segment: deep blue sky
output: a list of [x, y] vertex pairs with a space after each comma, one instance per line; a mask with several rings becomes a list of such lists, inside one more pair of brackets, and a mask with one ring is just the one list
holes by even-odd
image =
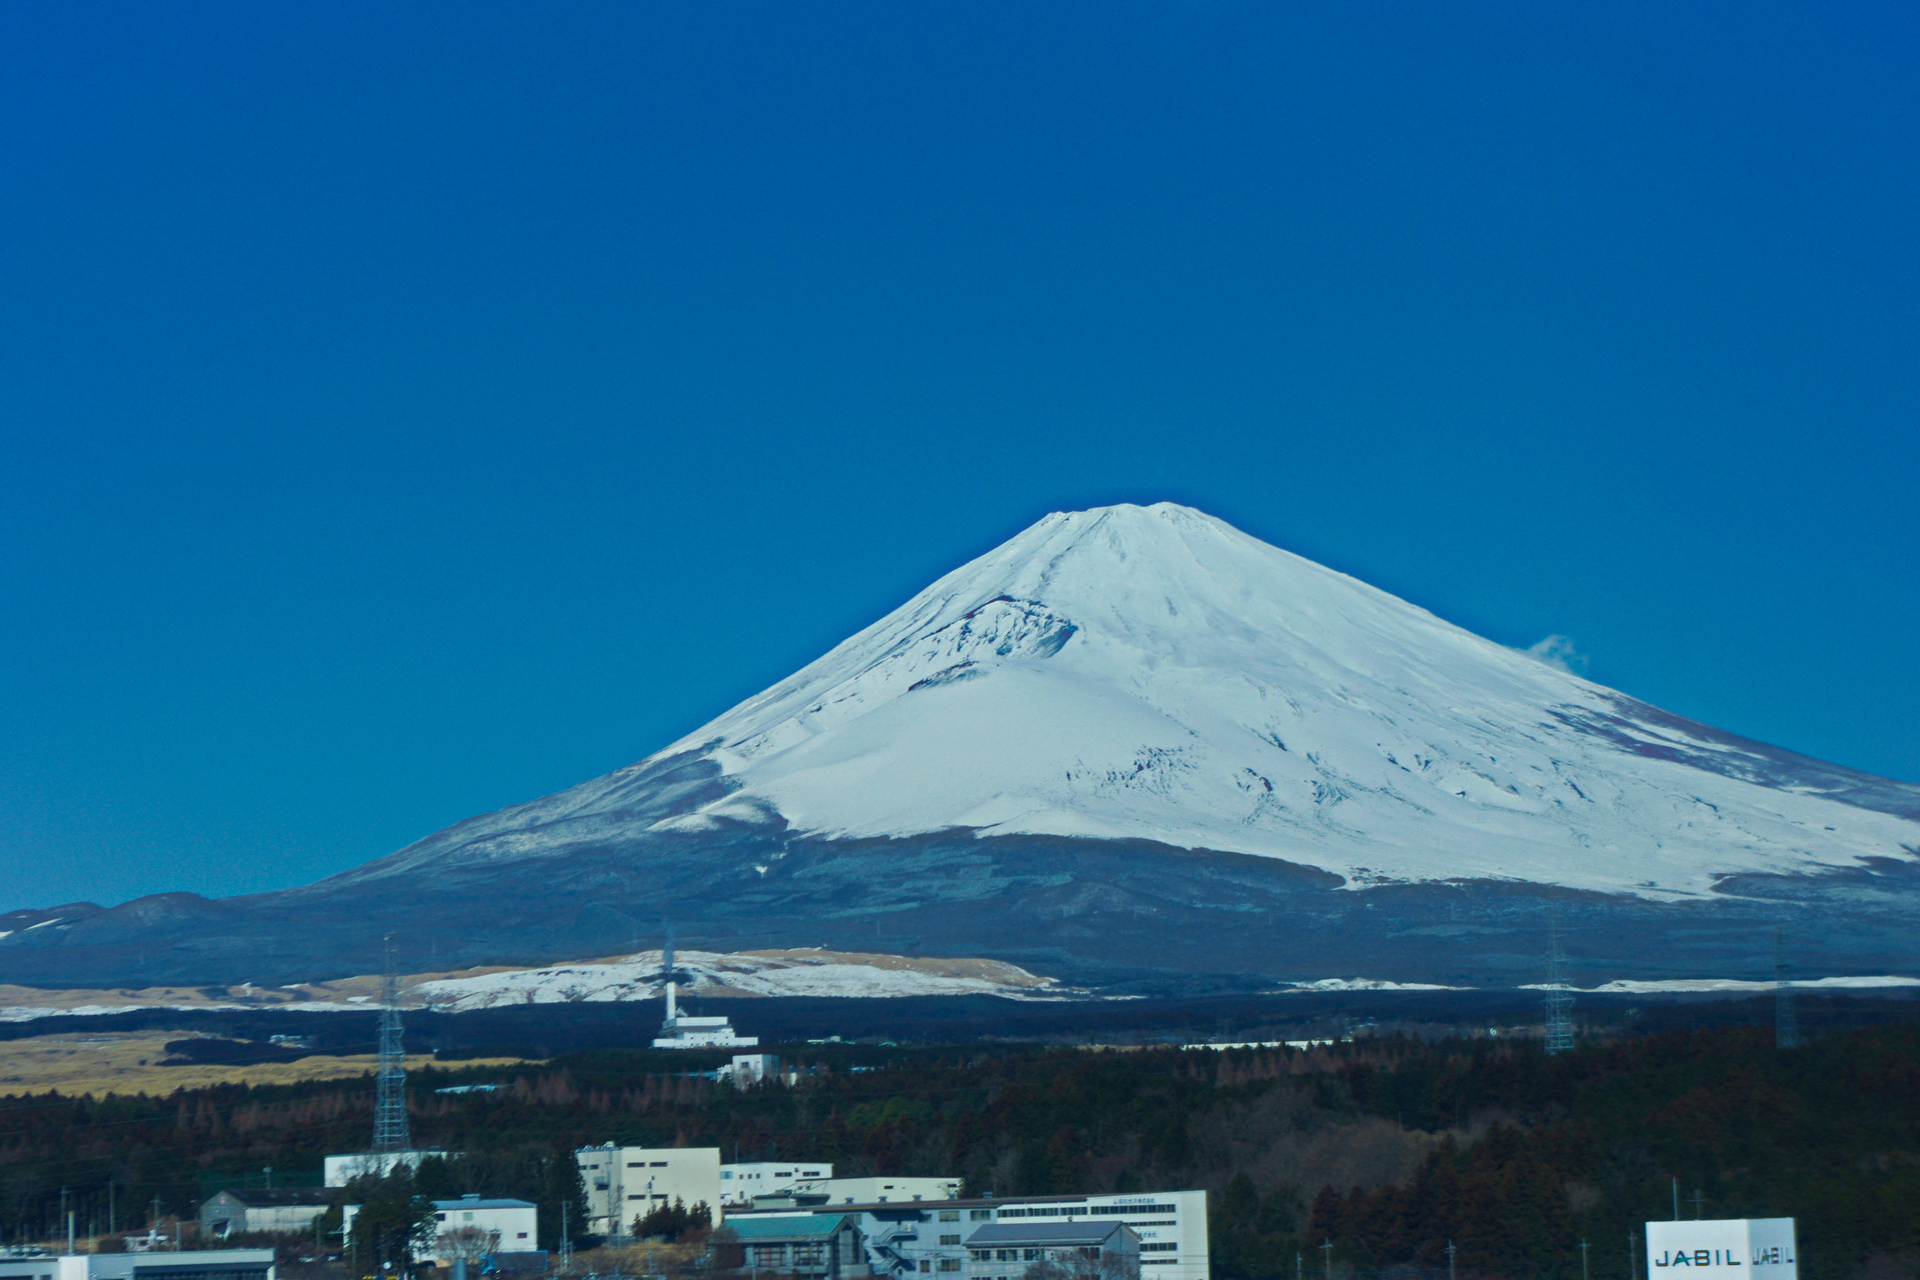
[[1570, 634], [1600, 680], [1684, 714], [1863, 769], [1918, 780], [1920, 285], [1920, 41], [1911, 4], [1074, 4], [60, 4], [0, 9], [0, 908], [179, 889], [225, 894], [303, 882], [388, 852], [458, 818], [543, 794], [639, 758], [774, 680], [1047, 511], [1119, 501], [1183, 500], [1515, 646]]

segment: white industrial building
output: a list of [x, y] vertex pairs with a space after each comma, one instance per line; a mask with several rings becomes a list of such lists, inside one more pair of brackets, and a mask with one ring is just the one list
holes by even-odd
[[733, 1030], [727, 1017], [696, 1017], [678, 1012], [676, 983], [670, 980], [667, 984], [667, 1014], [659, 1036], [653, 1040], [653, 1047], [669, 1049], [758, 1046], [758, 1037], [742, 1037]]
[[406, 1150], [332, 1155], [324, 1157], [323, 1185], [327, 1187], [343, 1187], [356, 1178], [364, 1176], [386, 1176], [400, 1168], [417, 1169], [421, 1162], [430, 1157], [448, 1158], [445, 1150]]
[[[457, 1199], [434, 1201], [433, 1242], [423, 1253], [437, 1263], [445, 1264], [454, 1260], [445, 1238], [449, 1233], [470, 1230], [483, 1233], [485, 1253], [517, 1253], [537, 1250], [537, 1205], [520, 1199], [484, 1198], [475, 1193]], [[343, 1209], [343, 1231], [349, 1237], [361, 1205], [345, 1205]]]
[[586, 1192], [589, 1221], [586, 1229], [593, 1234], [628, 1235], [636, 1218], [678, 1199], [690, 1208], [702, 1203], [709, 1207], [717, 1224], [725, 1211], [719, 1148], [650, 1148], [606, 1146], [577, 1150], [576, 1158]]
[[[792, 1200], [813, 1199], [813, 1205], [733, 1211], [728, 1224], [809, 1214], [845, 1216], [857, 1226], [873, 1276], [903, 1280], [908, 1276], [960, 1273], [972, 1280], [1017, 1280], [1034, 1259], [1000, 1259], [1002, 1250], [1054, 1247], [1039, 1243], [981, 1243], [995, 1255], [985, 1260], [975, 1258], [968, 1239], [987, 1226], [1066, 1224], [1092, 1230], [1107, 1224], [1125, 1225], [1135, 1239], [1142, 1280], [1211, 1280], [1205, 1190], [1147, 1194], [1026, 1197], [1009, 1199], [899, 1200], [827, 1204], [817, 1196], [795, 1195]], [[879, 1179], [899, 1185], [910, 1179]], [[1784, 1275], [1767, 1280], [1792, 1280]]]
[[952, 1200], [959, 1195], [963, 1179], [951, 1177], [930, 1177], [875, 1176], [851, 1178], [827, 1178], [814, 1182], [797, 1182], [794, 1193], [800, 1196], [824, 1195], [826, 1205], [880, 1204], [919, 1201]]
[[756, 1196], [791, 1194], [800, 1185], [813, 1185], [832, 1178], [833, 1168], [831, 1162], [799, 1162], [788, 1161], [727, 1164], [720, 1165], [721, 1198], [728, 1208], [750, 1206]]
[[26, 1257], [0, 1257], [0, 1280], [277, 1280], [273, 1249], [233, 1249]]

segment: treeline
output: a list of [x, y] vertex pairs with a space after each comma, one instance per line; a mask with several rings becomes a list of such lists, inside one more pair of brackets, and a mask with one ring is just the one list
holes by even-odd
[[[831, 1160], [840, 1174], [961, 1174], [971, 1192], [1007, 1195], [1206, 1187], [1212, 1194], [1214, 1271], [1222, 1280], [1446, 1266], [1449, 1241], [1459, 1276], [1578, 1280], [1585, 1238], [1590, 1280], [1631, 1280], [1627, 1238], [1647, 1219], [1671, 1216], [1676, 1178], [1685, 1216], [1796, 1216], [1807, 1280], [1846, 1280], [1920, 1258], [1920, 1031], [1896, 1026], [1837, 1035], [1782, 1053], [1758, 1030], [1726, 1029], [1624, 1040], [1547, 1059], [1534, 1042], [1369, 1040], [1305, 1051], [807, 1049], [799, 1085], [740, 1091], [688, 1074], [704, 1060], [648, 1051], [600, 1051], [474, 1076], [420, 1072], [409, 1083], [415, 1143], [467, 1153], [435, 1176], [435, 1193], [519, 1196], [541, 1204], [543, 1242], [555, 1242], [576, 1148], [594, 1144], [719, 1145], [726, 1158]], [[207, 1186], [264, 1168], [317, 1168], [324, 1154], [362, 1149], [371, 1125], [371, 1081], [201, 1090], [165, 1098], [0, 1099], [0, 1228], [9, 1240], [54, 1234], [63, 1186], [70, 1206], [104, 1224], [104, 1186], [112, 1178], [121, 1214], [192, 1213]], [[440, 1095], [433, 1088], [479, 1077], [501, 1085], [495, 1092]]]

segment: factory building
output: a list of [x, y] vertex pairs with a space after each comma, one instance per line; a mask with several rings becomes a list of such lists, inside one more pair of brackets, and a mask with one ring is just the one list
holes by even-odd
[[366, 1176], [385, 1177], [401, 1167], [416, 1171], [421, 1162], [430, 1157], [448, 1158], [448, 1151], [423, 1149], [330, 1155], [323, 1159], [323, 1184], [329, 1188], [343, 1187], [356, 1178]]
[[0, 1257], [0, 1280], [277, 1280], [273, 1249], [236, 1249], [52, 1256], [17, 1258]]
[[[517, 1199], [483, 1198], [475, 1193], [457, 1199], [434, 1201], [433, 1245], [425, 1255], [442, 1266], [453, 1261], [454, 1250], [449, 1247], [459, 1238], [455, 1234], [469, 1231], [478, 1233], [473, 1239], [481, 1248], [475, 1251], [491, 1254], [528, 1252], [537, 1249], [537, 1206], [532, 1202]], [[361, 1205], [351, 1204], [343, 1207], [343, 1234], [350, 1236]]]
[[788, 1162], [730, 1163], [720, 1165], [721, 1197], [727, 1208], [750, 1206], [756, 1197], [791, 1194], [797, 1186], [817, 1184], [832, 1179], [833, 1167], [830, 1162]]
[[716, 1225], [724, 1211], [719, 1148], [650, 1148], [606, 1146], [584, 1148], [575, 1152], [588, 1204], [588, 1232], [616, 1236], [628, 1234], [636, 1218], [679, 1199], [688, 1209], [703, 1203], [712, 1211]]
[[329, 1202], [327, 1188], [276, 1188], [272, 1189], [230, 1189], [221, 1191], [203, 1203], [198, 1215], [202, 1235], [219, 1238], [251, 1232], [305, 1232], [312, 1229], [314, 1218], [326, 1212]]
[[983, 1243], [995, 1256], [984, 1260], [974, 1257], [969, 1241], [986, 1226], [1029, 1228], [1065, 1224], [1080, 1232], [1122, 1225], [1129, 1229], [1143, 1280], [1211, 1280], [1204, 1190], [1137, 1195], [1052, 1196], [996, 1199], [869, 1201], [853, 1205], [797, 1202], [817, 1198], [797, 1194], [778, 1207], [765, 1205], [729, 1214], [728, 1225], [736, 1228], [749, 1221], [807, 1214], [848, 1216], [858, 1228], [874, 1276], [902, 1280], [909, 1276], [948, 1274], [949, 1280], [1009, 1277], [1013, 1280], [1030, 1264], [1023, 1259], [1018, 1267], [998, 1256], [1002, 1250], [1095, 1246], [1034, 1243]]

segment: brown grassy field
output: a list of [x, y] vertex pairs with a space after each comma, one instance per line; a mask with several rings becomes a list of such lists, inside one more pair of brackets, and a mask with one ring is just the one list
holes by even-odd
[[[233, 1066], [211, 1065], [162, 1065], [167, 1042], [194, 1037], [178, 1031], [154, 1031], [59, 1035], [0, 1042], [0, 1096], [56, 1091], [71, 1096], [106, 1093], [164, 1095], [181, 1088], [195, 1088], [219, 1083], [274, 1084], [359, 1077], [375, 1071], [375, 1055], [311, 1056], [294, 1062]], [[460, 1065], [479, 1067], [512, 1064], [520, 1059], [482, 1059]], [[405, 1061], [409, 1070], [431, 1066], [433, 1058], [415, 1055]]]

